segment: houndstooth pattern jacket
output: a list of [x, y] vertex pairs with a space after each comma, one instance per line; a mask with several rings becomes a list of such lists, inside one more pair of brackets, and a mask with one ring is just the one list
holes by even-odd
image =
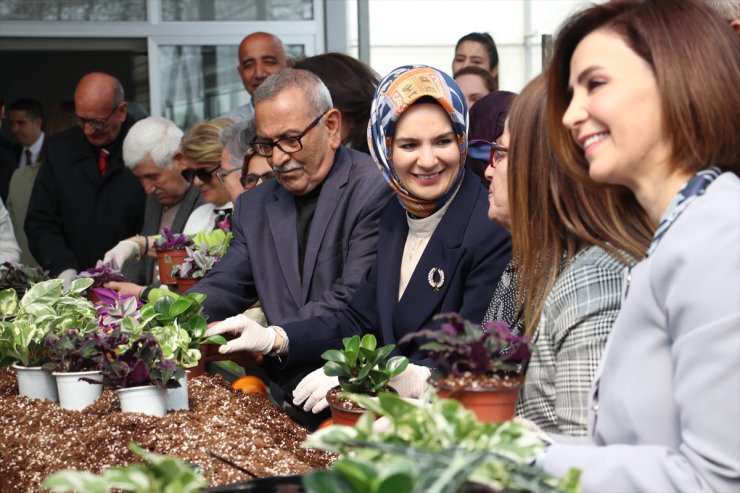
[[559, 276], [544, 303], [540, 321], [533, 338], [536, 348], [529, 366], [519, 401], [517, 414], [534, 422], [546, 432], [574, 436], [585, 436], [587, 432], [587, 412], [588, 394], [608, 337], [620, 308], [621, 292], [625, 264], [599, 247], [593, 246], [578, 253]]

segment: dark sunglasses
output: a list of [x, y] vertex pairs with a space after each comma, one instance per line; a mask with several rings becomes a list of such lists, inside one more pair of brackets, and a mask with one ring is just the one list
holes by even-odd
[[254, 188], [260, 180], [265, 181], [274, 178], [274, 172], [270, 171], [263, 174], [250, 174], [244, 175], [240, 177], [240, 182], [246, 191], [247, 190]]
[[188, 168], [181, 171], [181, 174], [185, 180], [189, 183], [193, 183], [195, 177], [205, 184], [210, 184], [213, 178], [213, 174], [220, 169], [220, 165], [218, 165], [211, 169], [201, 168]]

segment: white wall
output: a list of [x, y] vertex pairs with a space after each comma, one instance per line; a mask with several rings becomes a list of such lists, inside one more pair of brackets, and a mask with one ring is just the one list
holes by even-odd
[[[554, 34], [561, 22], [571, 13], [592, 2], [582, 0], [370, 0], [370, 22], [371, 66], [382, 76], [401, 64], [424, 63], [449, 72], [457, 40], [465, 34], [475, 31], [487, 32], [493, 36], [497, 44], [500, 58], [500, 88], [517, 92], [533, 77], [539, 73], [541, 66], [541, 34]], [[357, 40], [356, 27], [350, 22], [350, 43], [356, 53]]]

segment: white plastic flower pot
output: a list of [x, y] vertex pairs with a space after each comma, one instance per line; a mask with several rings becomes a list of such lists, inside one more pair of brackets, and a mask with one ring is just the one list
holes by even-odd
[[60, 405], [63, 409], [81, 410], [93, 403], [99, 398], [102, 392], [102, 384], [95, 384], [80, 380], [82, 378], [87, 378], [102, 382], [102, 373], [99, 371], [87, 371], [83, 372], [54, 372], [53, 375], [56, 379]]
[[179, 379], [180, 387], [172, 389], [167, 389], [167, 411], [185, 411], [189, 410], [188, 389], [188, 377], [187, 374]]
[[119, 397], [122, 412], [136, 412], [159, 417], [165, 416], [167, 411], [166, 402], [166, 391], [155, 386], [144, 386], [119, 389], [116, 391]]
[[58, 402], [58, 396], [56, 382], [50, 372], [44, 370], [40, 367], [26, 367], [14, 364], [12, 366], [16, 372], [19, 390], [19, 395], [34, 399], [42, 399]]

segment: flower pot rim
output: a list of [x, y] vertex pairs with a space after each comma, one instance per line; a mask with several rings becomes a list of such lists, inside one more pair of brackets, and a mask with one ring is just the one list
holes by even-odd
[[[341, 385], [336, 385], [338, 386], [333, 387], [327, 391], [327, 401], [331, 407], [334, 407], [343, 411], [361, 414], [367, 411], [367, 408], [353, 409], [349, 409], [333, 404], [329, 397], [329, 392], [335, 389], [339, 389], [339, 392], [331, 394], [332, 401], [339, 393], [346, 393], [350, 394], [353, 392], [347, 392], [341, 389]], [[398, 394], [398, 393], [392, 386], [388, 386], [379, 392], [388, 392]], [[357, 394], [360, 395], [366, 395], [372, 399], [378, 399], [377, 395], [374, 396], [369, 394]]]
[[24, 366], [17, 362], [12, 363], [12, 368], [17, 369], [30, 370], [34, 370], [47, 371], [49, 370], [44, 370], [41, 365], [35, 366]]
[[440, 390], [456, 393], [457, 392], [483, 393], [498, 392], [505, 392], [520, 389], [524, 382], [524, 376], [522, 375], [517, 377], [517, 381], [515, 383], [512, 378], [512, 385], [507, 386], [487, 387], [474, 387], [468, 386], [456, 387], [442, 382], [441, 379], [429, 379], [431, 385]]
[[167, 389], [162, 389], [156, 385], [150, 384], [151, 385], [146, 385], [131, 387], [126, 387], [115, 389], [116, 393], [121, 393], [127, 391], [146, 389], [155, 389], [164, 391]]
[[52, 372], [53, 377], [54, 376], [77, 375], [90, 375], [99, 374], [103, 375], [101, 370], [85, 370], [87, 371], [71, 372], [73, 371], [67, 372]]

